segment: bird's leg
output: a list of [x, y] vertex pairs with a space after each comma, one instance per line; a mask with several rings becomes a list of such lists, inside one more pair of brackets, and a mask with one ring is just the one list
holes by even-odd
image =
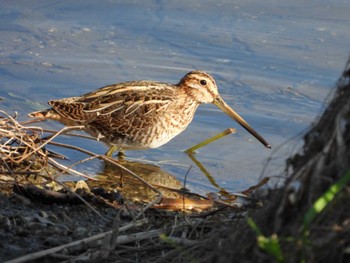
[[126, 158], [125, 152], [121, 149], [120, 149], [117, 155], [119, 161], [124, 161], [125, 156]]
[[106, 156], [111, 157], [112, 157], [113, 153], [120, 148], [116, 145], [112, 145], [109, 149], [105, 154]]
[[105, 154], [106, 156], [111, 157], [113, 156], [114, 152], [119, 151], [117, 155], [119, 161], [123, 161], [126, 156], [123, 150], [123, 149], [116, 145], [112, 145], [109, 149]]

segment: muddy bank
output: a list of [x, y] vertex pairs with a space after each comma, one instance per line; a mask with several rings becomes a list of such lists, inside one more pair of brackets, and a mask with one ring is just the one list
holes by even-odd
[[66, 204], [43, 204], [42, 202], [32, 200], [17, 194], [13, 194], [9, 197], [0, 194], [0, 205], [1, 209], [0, 222], [0, 226], [1, 230], [0, 235], [0, 258], [4, 261], [35, 252], [61, 245], [106, 231], [111, 229], [112, 223], [118, 212], [117, 210], [109, 207], [98, 206], [97, 208], [102, 217], [93, 212], [90, 208], [83, 204], [76, 204], [72, 205]]

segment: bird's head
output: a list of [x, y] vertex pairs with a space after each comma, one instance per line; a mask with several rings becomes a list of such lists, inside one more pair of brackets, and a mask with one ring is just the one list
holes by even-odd
[[257, 132], [237, 113], [223, 100], [219, 94], [217, 86], [214, 78], [207, 73], [202, 71], [191, 71], [182, 78], [178, 86], [184, 90], [186, 94], [199, 103], [213, 103], [233, 119], [260, 141], [266, 148], [271, 148], [270, 144]]
[[218, 96], [219, 95], [215, 80], [210, 75], [205, 72], [201, 71], [191, 71], [183, 77], [178, 85], [179, 86], [184, 89], [185, 93], [193, 99], [199, 103], [213, 103]]

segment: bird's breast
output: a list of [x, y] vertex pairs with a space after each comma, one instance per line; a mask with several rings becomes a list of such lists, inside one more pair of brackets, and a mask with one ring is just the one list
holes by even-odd
[[191, 122], [193, 118], [195, 112], [199, 104], [195, 102], [190, 102], [185, 105], [187, 106], [172, 107], [169, 109], [162, 115], [158, 118], [154, 125], [150, 126], [150, 130], [146, 136], [148, 141], [149, 148], [156, 148], [168, 142], [176, 136], [186, 129], [186, 128]]

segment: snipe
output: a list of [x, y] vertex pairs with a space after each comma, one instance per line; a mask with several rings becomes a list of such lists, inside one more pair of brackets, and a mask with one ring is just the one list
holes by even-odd
[[166, 143], [184, 130], [192, 120], [197, 107], [203, 103], [213, 103], [237, 122], [253, 135], [265, 146], [270, 148], [270, 144], [251, 127], [248, 123], [226, 104], [220, 96], [214, 79], [208, 74], [202, 71], [192, 71], [185, 75], [178, 84], [173, 85], [161, 82], [147, 81], [132, 81], [106, 86], [82, 96], [49, 101], [48, 103], [52, 108], [42, 111], [30, 113], [29, 116], [39, 118], [56, 120], [66, 125], [83, 125], [87, 132], [111, 146], [121, 149], [139, 149], [156, 148]]

